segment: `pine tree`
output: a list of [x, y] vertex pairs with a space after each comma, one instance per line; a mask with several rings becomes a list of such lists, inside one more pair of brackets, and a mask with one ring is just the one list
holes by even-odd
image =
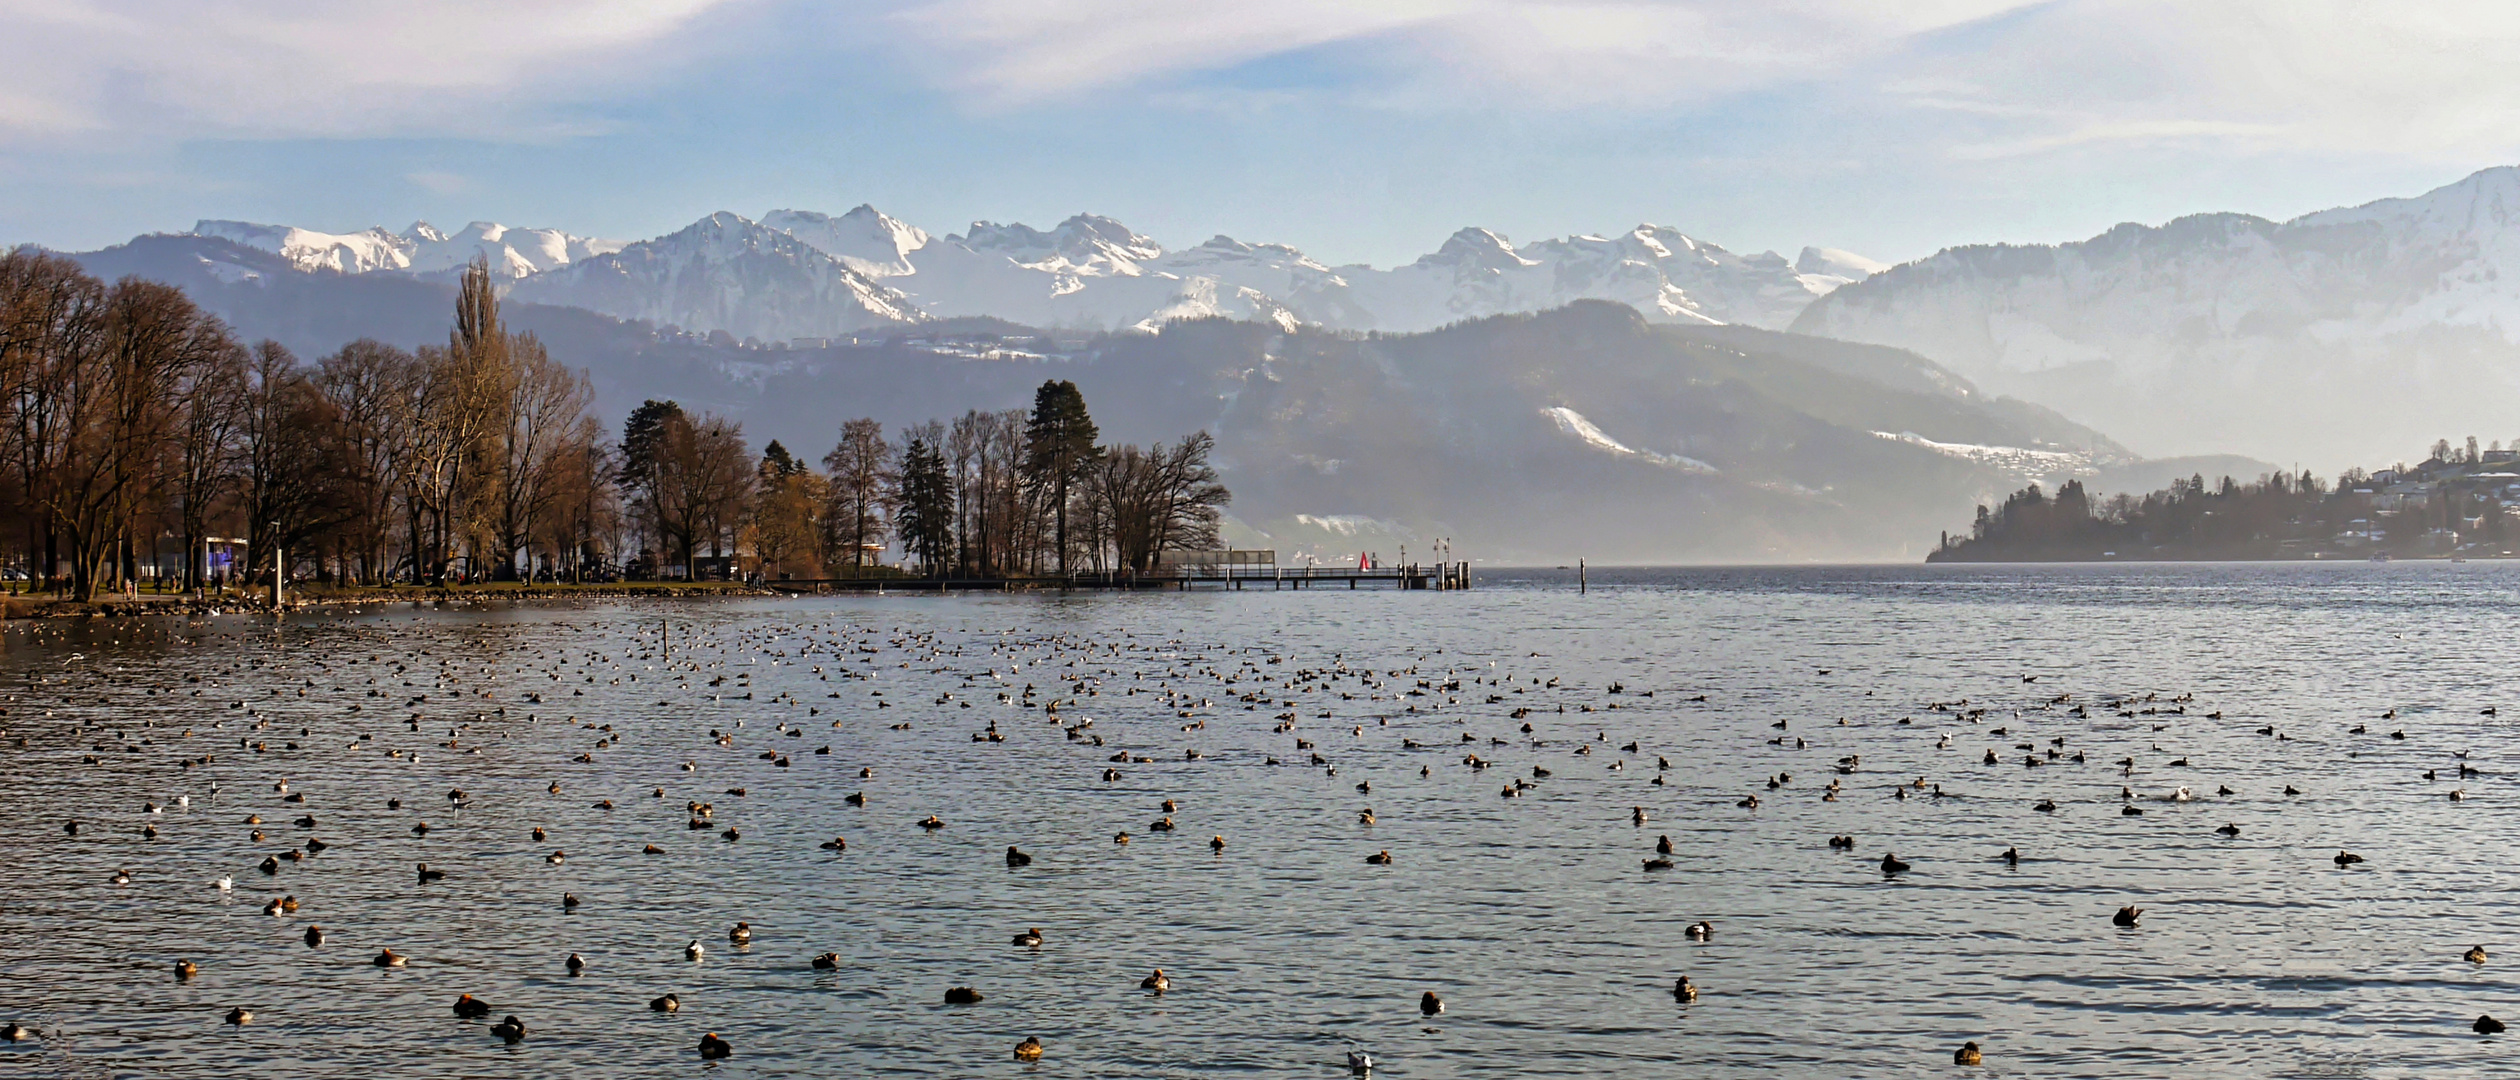
[[1024, 468], [1028, 482], [1051, 498], [1055, 514], [1059, 572], [1065, 576], [1068, 550], [1067, 518], [1072, 487], [1101, 453], [1096, 443], [1099, 433], [1089, 415], [1081, 392], [1071, 380], [1048, 380], [1037, 389], [1035, 403], [1026, 428], [1027, 455]]

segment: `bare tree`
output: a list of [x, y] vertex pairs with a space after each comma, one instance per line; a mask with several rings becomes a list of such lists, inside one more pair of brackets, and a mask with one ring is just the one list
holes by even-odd
[[891, 471], [895, 451], [884, 439], [880, 422], [870, 418], [845, 422], [839, 443], [822, 461], [829, 475], [831, 502], [825, 517], [830, 561], [836, 562], [844, 557], [851, 567], [864, 567], [867, 548], [882, 544], [889, 531], [882, 514], [887, 490], [893, 483]]

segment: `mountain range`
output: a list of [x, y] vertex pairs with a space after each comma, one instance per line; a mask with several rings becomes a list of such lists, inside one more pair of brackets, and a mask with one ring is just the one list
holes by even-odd
[[2127, 224], [2072, 244], [1957, 246], [1821, 296], [1789, 325], [1796, 332], [1911, 349], [1932, 357], [1989, 389], [2056, 406], [2152, 454], [2234, 450], [2286, 461], [2313, 459], [2326, 468], [2414, 459], [2436, 438], [2520, 436], [2520, 169], [2498, 166], [2427, 193], [2275, 221], [2238, 213], [2200, 214], [2153, 226]]
[[1815, 297], [1883, 268], [1844, 251], [1806, 247], [1792, 263], [1772, 252], [1744, 256], [1662, 226], [1641, 225], [1620, 234], [1567, 237], [1517, 247], [1493, 231], [1465, 227], [1432, 253], [1397, 267], [1329, 266], [1290, 247], [1217, 238], [1175, 251], [1111, 218], [1079, 214], [1048, 230], [978, 221], [960, 234], [939, 236], [862, 205], [842, 215], [776, 209], [756, 220], [721, 211], [665, 236], [627, 244], [479, 222], [450, 237], [420, 223], [398, 234], [379, 228], [345, 234], [227, 221], [202, 221], [190, 235], [223, 239], [277, 255], [307, 272], [444, 274], [484, 254], [520, 297], [688, 330], [777, 343], [881, 331], [958, 317], [992, 317], [1037, 327], [1150, 330], [1174, 319], [1210, 316], [1357, 331], [1412, 332], [1471, 317], [1543, 310], [1584, 298], [1626, 302], [1656, 321], [1784, 327]]

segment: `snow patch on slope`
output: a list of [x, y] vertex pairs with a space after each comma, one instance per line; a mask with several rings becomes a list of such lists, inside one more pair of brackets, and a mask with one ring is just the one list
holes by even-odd
[[2092, 475], [2098, 471], [2090, 455], [2082, 452], [2045, 450], [2008, 446], [1944, 442], [1927, 439], [1912, 432], [1872, 431], [1876, 437], [1922, 448], [1940, 454], [1989, 466], [2016, 477], [2032, 480], [2061, 474]]
[[1630, 447], [1610, 436], [1582, 414], [1566, 406], [1553, 406], [1542, 410], [1562, 431], [1597, 449], [1619, 456], [1631, 456], [1665, 467], [1691, 473], [1716, 474], [1719, 470], [1704, 461], [1680, 455], [1670, 455]]

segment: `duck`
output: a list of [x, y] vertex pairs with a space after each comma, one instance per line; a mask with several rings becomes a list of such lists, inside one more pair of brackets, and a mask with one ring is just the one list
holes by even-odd
[[2051, 813], [2055, 812], [2057, 808], [2057, 804], [2052, 800], [2043, 799], [2032, 807], [2036, 811], [2046, 813]]
[[935, 815], [931, 815], [917, 823], [921, 828], [932, 831], [945, 827], [945, 822]]
[[13, 1043], [29, 1040], [37, 1037], [37, 1032], [26, 1027], [22, 1023], [13, 1021], [0, 1028], [0, 1040]]
[[1444, 1003], [1438, 995], [1431, 991], [1423, 992], [1419, 1005], [1422, 1015], [1431, 1016], [1442, 1013], [1445, 1007]]
[[1006, 864], [1010, 867], [1024, 867], [1032, 864], [1034, 858], [1029, 854], [1021, 851], [1018, 847], [1011, 845], [1006, 850], [1005, 858]]
[[522, 1040], [527, 1033], [527, 1029], [520, 1019], [513, 1015], [508, 1015], [501, 1021], [491, 1027], [490, 1032], [511, 1045]]
[[313, 948], [322, 946], [326, 940], [326, 934], [320, 926], [310, 925], [303, 935], [303, 940], [308, 947]]
[[426, 884], [442, 880], [447, 876], [443, 870], [432, 870], [424, 863], [419, 863], [416, 868], [417, 879], [420, 884]]
[[2506, 1025], [2488, 1015], [2480, 1015], [2471, 1026], [2476, 1033], [2489, 1035], [2503, 1033], [2506, 1029]]
[[2124, 928], [2132, 928], [2137, 926], [2143, 909], [2133, 906], [2125, 906], [2120, 908], [2112, 918], [2113, 925]]
[[1897, 859], [1894, 853], [1885, 853], [1880, 865], [1882, 872], [1886, 875], [1892, 875], [1904, 872], [1912, 868], [1912, 864]]
[[1043, 1054], [1043, 1046], [1037, 1037], [1028, 1037], [1016, 1045], [1013, 1051], [1014, 1060], [1025, 1062], [1035, 1062], [1040, 1060]]
[[1038, 949], [1043, 944], [1043, 936], [1038, 928], [1030, 928], [1026, 931], [1013, 936], [1011, 942], [1014, 946]]
[[1677, 980], [1673, 989], [1674, 996], [1677, 1001], [1685, 1003], [1697, 1001], [1699, 994], [1699, 990], [1688, 977], [1684, 975]]
[[724, 1059], [731, 1056], [732, 1049], [730, 1044], [712, 1031], [701, 1036], [698, 1046], [699, 1056], [705, 1060]]
[[564, 966], [571, 977], [579, 977], [587, 965], [581, 955], [573, 952], [567, 958], [564, 962]]
[[753, 931], [748, 922], [739, 922], [727, 932], [730, 942], [738, 946], [748, 946], [753, 939]]
[[215, 889], [222, 893], [232, 892], [234, 887], [233, 876], [221, 876], [212, 883]]
[[1634, 807], [1632, 810], [1632, 824], [1641, 825], [1648, 821], [1648, 816], [1642, 807]]
[[1713, 933], [1713, 927], [1710, 921], [1702, 920], [1688, 926], [1685, 930], [1685, 934], [1688, 939], [1695, 941], [1710, 941]]
[[1672, 869], [1675, 864], [1671, 859], [1663, 857], [1655, 857], [1642, 860], [1643, 869], [1647, 871], [1658, 871]]
[[2364, 862], [2364, 857], [2340, 850], [2333, 860], [2336, 865], [2341, 868]]
[[1968, 1041], [1954, 1052], [1954, 1061], [1955, 1065], [1976, 1066], [1982, 1064], [1982, 1052], [1978, 1044], [1973, 1041]]
[[1365, 862], [1374, 865], [1390, 865], [1394, 861], [1388, 850], [1384, 850], [1365, 857]]
[[562, 903], [564, 911], [574, 911], [581, 905], [581, 901], [572, 893], [564, 891]]
[[1213, 852], [1220, 853], [1224, 850], [1226, 843], [1224, 839], [1220, 834], [1212, 837], [1209, 845]]
[[2483, 964], [2489, 959], [2485, 947], [2480, 944], [2473, 947], [2464, 954], [2464, 959], [2472, 963]]
[[452, 1012], [459, 1018], [472, 1019], [485, 1017], [491, 1012], [491, 1005], [467, 993], [462, 995], [453, 1003]]
[[175, 976], [180, 981], [190, 980], [198, 974], [198, 964], [188, 959], [180, 959], [174, 963]]
[[2217, 834], [2229, 838], [2240, 836], [2241, 828], [2235, 824], [2227, 824], [2213, 831]]
[[407, 967], [407, 958], [395, 953], [390, 949], [383, 949], [372, 961], [372, 965], [380, 967]]
[[1667, 834], [1659, 837], [1656, 847], [1657, 854], [1669, 856], [1674, 853], [1674, 846]]
[[697, 962], [701, 961], [705, 955], [705, 948], [696, 938], [686, 945], [685, 954], [690, 961]]
[[835, 970], [838, 966], [838, 958], [836, 952], [827, 952], [812, 958], [811, 967], [815, 970]]
[[844, 838], [836, 837], [831, 840], [819, 845], [819, 849], [838, 852], [844, 852], [847, 846]]
[[984, 1000], [984, 996], [974, 989], [969, 987], [952, 987], [944, 992], [944, 1002], [948, 1004], [977, 1004]]
[[2008, 847], [2001, 857], [2008, 865], [2017, 867], [2022, 859], [2016, 847]]
[[1169, 990], [1170, 986], [1170, 980], [1161, 969], [1155, 969], [1152, 974], [1141, 980], [1140, 988], [1153, 991], [1160, 994]]
[[1358, 824], [1368, 826], [1376, 824], [1377, 820], [1373, 810], [1365, 807], [1358, 815]]
[[1347, 1064], [1352, 1073], [1359, 1075], [1369, 1074], [1374, 1066], [1374, 1062], [1370, 1055], [1358, 1050], [1348, 1050], [1346, 1054]]
[[253, 1020], [253, 1013], [241, 1007], [231, 1008], [225, 1017], [225, 1022], [231, 1025], [243, 1025]]
[[1832, 850], [1853, 850], [1856, 845], [1855, 839], [1850, 835], [1837, 835], [1829, 838], [1828, 845]]
[[669, 993], [653, 999], [648, 1004], [651, 1011], [662, 1013], [673, 1013], [679, 1011], [679, 999], [677, 994]]
[[276, 875], [279, 869], [279, 862], [276, 856], [268, 856], [257, 866], [260, 871], [268, 875]]

